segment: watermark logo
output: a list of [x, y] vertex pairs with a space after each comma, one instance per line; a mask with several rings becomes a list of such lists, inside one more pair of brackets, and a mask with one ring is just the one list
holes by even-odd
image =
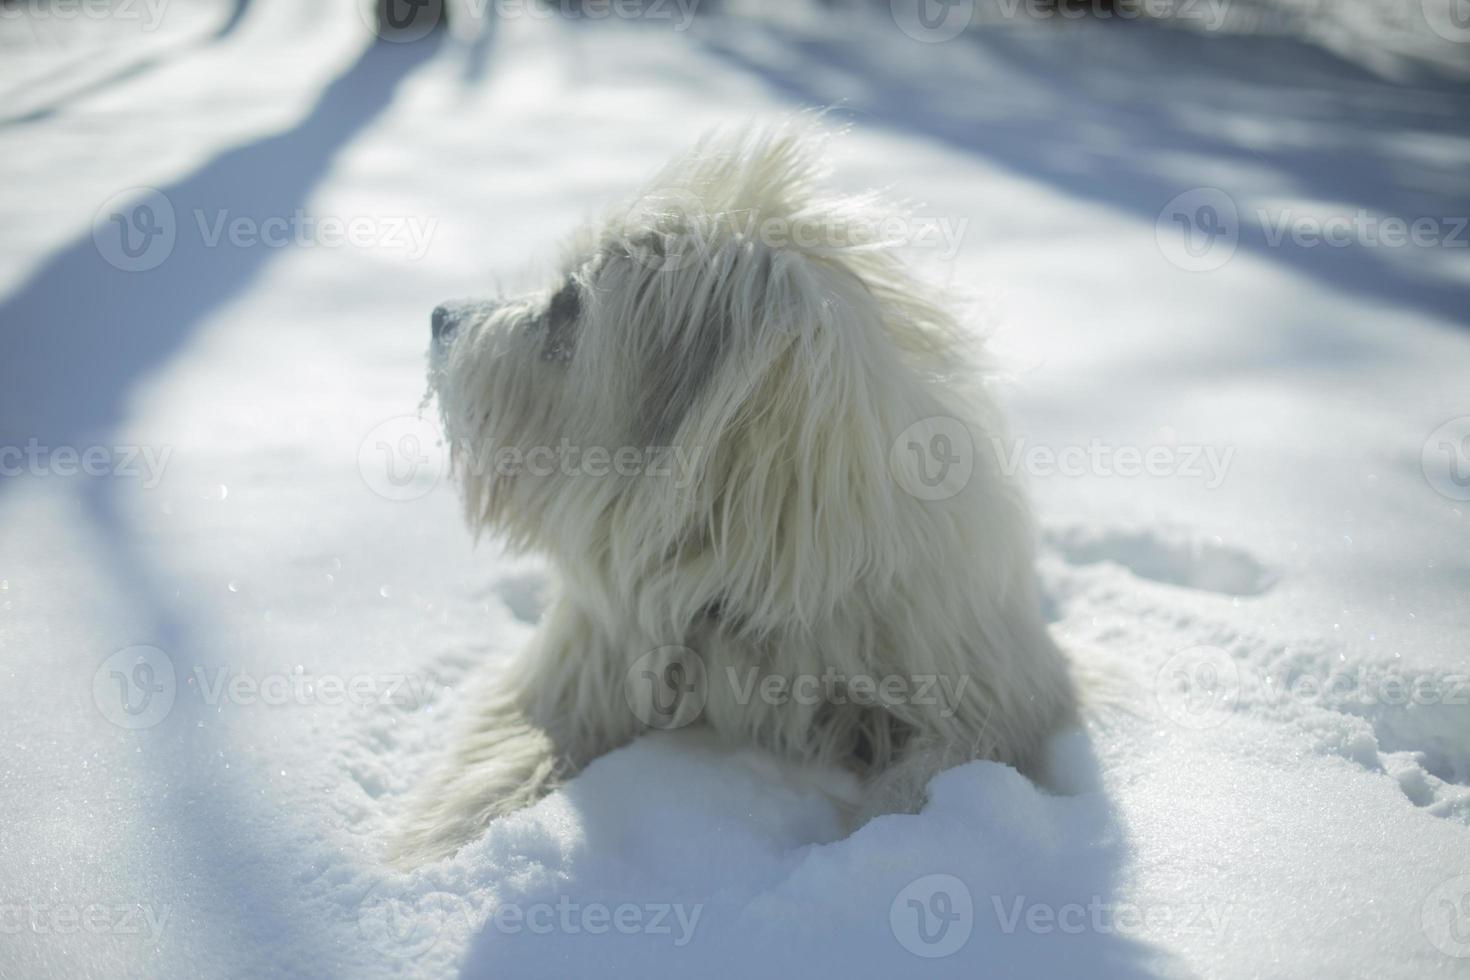
[[1256, 210], [1255, 217], [1261, 227], [1267, 247], [1277, 248], [1287, 243], [1299, 249], [1360, 247], [1398, 249], [1408, 247], [1419, 249], [1447, 248], [1452, 249], [1470, 248], [1470, 239], [1467, 235], [1470, 219], [1462, 216], [1440, 217], [1420, 216], [1412, 220], [1394, 215], [1379, 215], [1362, 208], [1349, 212], [1322, 214], [1282, 207], [1274, 210], [1262, 208]]
[[[89, 38], [93, 36], [89, 31], [78, 32], [64, 28], [80, 20], [125, 22], [135, 24], [140, 32], [146, 34], [156, 31], [166, 15], [171, 0], [8, 0], [0, 5], [0, 27], [8, 21], [16, 21], [29, 30], [35, 42], [64, 44], [75, 38]], [[0, 50], [14, 37], [0, 37]]]
[[449, 924], [463, 920], [465, 912], [464, 898], [445, 892], [434, 892], [410, 899], [403, 896], [399, 884], [389, 879], [372, 886], [358, 907], [358, 926], [360, 935], [374, 949], [385, 956], [395, 959], [413, 959], [422, 956], [437, 945]]
[[524, 17], [539, 19], [554, 17], [571, 20], [603, 21], [610, 18], [651, 22], [672, 21], [672, 31], [682, 32], [687, 30], [696, 16], [699, 0], [465, 0], [476, 17], [483, 17], [487, 9], [492, 10], [495, 17], [508, 20]]
[[1166, 717], [1184, 727], [1200, 731], [1224, 723], [1239, 703], [1248, 702], [1274, 708], [1289, 704], [1328, 707], [1339, 712], [1382, 705], [1421, 708], [1436, 706], [1462, 708], [1470, 705], [1470, 674], [1432, 672], [1410, 673], [1370, 666], [1319, 671], [1292, 669], [1263, 674], [1244, 664], [1238, 663], [1217, 647], [1201, 646], [1177, 653], [1161, 668], [1156, 681], [1156, 695]]
[[1411, 673], [1361, 666], [1353, 671], [1338, 669], [1327, 672], [1298, 671], [1284, 672], [1276, 676], [1257, 676], [1253, 670], [1237, 665], [1241, 696], [1274, 707], [1286, 703], [1329, 706], [1337, 710], [1380, 705], [1426, 707], [1438, 705], [1450, 707], [1470, 707], [1470, 674], [1433, 672]]
[[490, 446], [464, 458], [461, 465], [466, 474], [507, 478], [526, 476], [543, 478], [558, 475], [571, 478], [641, 477], [670, 480], [677, 489], [687, 488], [693, 480], [703, 453], [702, 447], [668, 446], [580, 446], [563, 437], [557, 445], [519, 446], [512, 445]]
[[93, 223], [93, 243], [106, 262], [125, 272], [147, 272], [163, 264], [175, 252], [181, 233], [189, 233], [189, 246], [206, 249], [225, 247], [240, 249], [335, 248], [377, 249], [405, 254], [411, 262], [426, 256], [439, 223], [436, 218], [411, 215], [316, 215], [299, 208], [289, 213], [261, 217], [238, 214], [227, 208], [189, 210], [189, 220], [182, 228], [172, 201], [160, 190], [139, 186], [114, 195], [98, 210]]
[[150, 187], [134, 187], [113, 195], [97, 210], [92, 229], [93, 241], [100, 255], [112, 266], [126, 272], [144, 272], [158, 267], [172, 254], [177, 240], [177, 222], [172, 202], [161, 191]]
[[871, 216], [773, 215], [750, 209], [710, 213], [700, 195], [681, 187], [659, 187], [641, 196], [611, 219], [608, 228], [635, 262], [657, 272], [676, 271], [696, 262], [704, 262], [728, 243], [758, 243], [770, 249], [793, 249], [820, 255], [880, 247], [909, 248], [936, 252], [940, 261], [950, 261], [958, 254], [969, 225], [968, 218], [895, 212]]
[[1235, 454], [1235, 447], [1200, 444], [1110, 444], [1094, 437], [1085, 444], [1076, 443], [1061, 445], [1032, 444], [1025, 438], [1009, 440], [991, 436], [990, 446], [1001, 472], [1010, 477], [1022, 473], [1032, 478], [1077, 478], [1086, 477], [1131, 479], [1145, 477], [1160, 479], [1171, 478], [1200, 480], [1207, 491], [1217, 489], [1224, 483]]
[[0, 935], [17, 935], [25, 931], [35, 935], [72, 935], [81, 934], [138, 937], [146, 936], [150, 944], [159, 942], [171, 916], [171, 908], [131, 903], [112, 904], [100, 902], [82, 904], [32, 901], [27, 903], [0, 902]]
[[708, 704], [712, 694], [719, 694], [721, 704], [816, 707], [822, 705], [897, 708], [907, 705], [926, 707], [942, 718], [950, 718], [960, 711], [972, 678], [965, 674], [890, 674], [850, 673], [828, 665], [821, 673], [768, 673], [753, 665], [742, 668], [731, 664], [711, 674], [700, 655], [684, 646], [665, 646], [644, 655], [632, 664], [626, 674], [627, 701], [639, 720], [656, 729], [682, 728], [696, 720]]
[[853, 705], [893, 709], [906, 705], [937, 709], [937, 717], [950, 718], [958, 712], [971, 678], [969, 674], [887, 674], [849, 673], [829, 666], [821, 674], [799, 673], [792, 676], [774, 673], [761, 674], [758, 667], [749, 666], [743, 672], [731, 664], [724, 667], [723, 678], [735, 703], [745, 706], [757, 701], [775, 707], [793, 704], [808, 707], [823, 705]]
[[132, 730], [154, 727], [174, 709], [180, 690], [193, 692], [203, 705], [213, 708], [226, 704], [242, 707], [320, 706], [325, 707], [355, 706], [360, 708], [394, 706], [414, 711], [431, 703], [446, 690], [433, 676], [398, 673], [324, 674], [308, 673], [301, 665], [288, 672], [253, 673], [224, 666], [193, 665], [192, 669], [182, 673], [168, 654], [154, 646], [135, 646], [113, 653], [95, 672], [92, 683], [94, 702], [103, 716], [118, 726]]
[[1421, 464], [1424, 475], [1431, 488], [1446, 498], [1458, 501], [1470, 501], [1470, 414], [1449, 420], [1432, 432], [1422, 447]]
[[1202, 645], [1183, 650], [1170, 657], [1159, 671], [1155, 683], [1155, 695], [1163, 714], [1178, 725], [1194, 730], [1205, 730], [1222, 724], [1230, 717], [1240, 696], [1241, 682], [1239, 669], [1229, 654], [1217, 647]]
[[713, 243], [714, 223], [699, 195], [680, 187], [662, 187], [646, 193], [633, 201], [612, 227], [623, 229], [621, 241], [629, 255], [636, 263], [656, 272], [673, 272], [708, 258]]
[[195, 664], [188, 685], [196, 690], [205, 705], [215, 708], [224, 703], [247, 707], [258, 705], [278, 707], [291, 705], [337, 707], [344, 705], [359, 707], [394, 706], [414, 710], [432, 703], [444, 689], [433, 676], [399, 673], [363, 673], [350, 675], [308, 673], [301, 665], [288, 672], [255, 673], [234, 670], [227, 665], [210, 668]]
[[112, 477], [122, 479], [140, 479], [143, 489], [150, 490], [156, 488], [162, 480], [173, 451], [171, 446], [143, 446], [135, 445], [49, 446], [32, 437], [23, 445], [0, 445], [0, 477], [18, 477], [27, 474], [34, 477], [73, 477], [79, 474], [91, 477]]
[[1433, 945], [1445, 955], [1458, 958], [1470, 958], [1470, 873], [1447, 879], [1428, 894], [1421, 906], [1421, 922], [1424, 933]]
[[903, 430], [890, 446], [889, 462], [892, 474], [906, 492], [923, 501], [938, 501], [951, 498], [963, 491], [973, 476], [975, 461], [975, 447], [968, 428], [958, 419], [945, 416], [934, 416], [915, 423]]
[[354, 4], [365, 25], [381, 39], [396, 42], [409, 43], [423, 39], [439, 26], [445, 19], [445, 0], [358, 0]]
[[1432, 31], [1442, 39], [1455, 43], [1470, 43], [1470, 0], [1418, 0], [1418, 5], [1423, 16]]
[[[990, 437], [984, 446], [996, 471], [1008, 477], [1025, 476], [1032, 479], [1065, 478], [1136, 479], [1140, 478], [1198, 480], [1209, 491], [1224, 484], [1235, 456], [1235, 446], [1171, 442], [1151, 444], [1110, 443], [1094, 436], [1086, 442], [1048, 444], [1023, 438]], [[922, 500], [936, 501], [951, 498], [967, 487], [976, 467], [976, 447], [964, 422], [950, 417], [932, 417], [906, 428], [890, 446], [889, 464], [893, 475], [906, 492]]]
[[1114, 20], [1185, 21], [1192, 22], [1205, 31], [1217, 31], [1225, 22], [1229, 6], [1234, 0], [998, 0], [996, 11], [1002, 19], [1009, 21], [1023, 17], [1028, 21], [1060, 19], [1065, 20]]
[[201, 246], [211, 249], [225, 245], [242, 250], [255, 248], [280, 249], [289, 247], [378, 249], [402, 253], [411, 261], [418, 261], [426, 255], [438, 226], [438, 218], [409, 215], [358, 214], [344, 217], [339, 215], [313, 215], [299, 208], [288, 214], [272, 215], [263, 218], [234, 214], [227, 208], [208, 210], [195, 208], [191, 213]]
[[910, 953], [923, 958], [940, 958], [949, 956], [963, 948], [970, 938], [974, 924], [974, 910], [971, 892], [962, 880], [950, 874], [931, 874], [913, 881], [900, 891], [891, 903], [889, 920], [892, 933], [901, 946]]
[[[528, 446], [487, 444], [464, 453], [457, 462], [462, 476], [499, 479], [564, 477], [571, 479], [643, 479], [668, 481], [679, 491], [687, 488], [695, 481], [703, 455], [703, 447], [657, 445], [639, 446], [579, 445], [564, 437], [557, 443]], [[451, 455], [441, 439], [436, 425], [420, 416], [399, 416], [376, 425], [358, 446], [358, 469], [365, 483], [373, 493], [393, 501], [413, 501], [429, 493], [451, 470]]]
[[950, 40], [960, 35], [970, 24], [975, 12], [975, 0], [890, 0], [890, 13], [895, 23], [905, 35], [923, 43], [938, 43]]
[[694, 651], [684, 646], [671, 645], [660, 647], [641, 656], [630, 665], [625, 675], [624, 692], [630, 709], [639, 721], [653, 729], [672, 730], [687, 726], [700, 717], [708, 700], [708, 680], [704, 660]]
[[1161, 252], [1170, 263], [1187, 271], [1198, 272], [1213, 271], [1225, 265], [1234, 254], [1238, 245], [1240, 226], [1238, 210], [1232, 198], [1220, 188], [1202, 187], [1186, 191], [1171, 199], [1160, 212], [1155, 223], [1156, 242]]
[[99, 711], [108, 721], [125, 729], [138, 730], [153, 727], [162, 721], [172, 709], [177, 693], [176, 676], [173, 661], [164, 651], [154, 646], [138, 645], [120, 650], [108, 657], [98, 668], [93, 677], [92, 690], [94, 701]]
[[387, 500], [401, 502], [419, 499], [434, 489], [449, 471], [450, 461], [436, 425], [421, 416], [405, 415], [386, 420], [371, 430], [358, 447], [358, 468], [365, 484], [373, 493]]
[[[1315, 249], [1319, 248], [1414, 249], [1470, 249], [1470, 216], [1421, 216], [1413, 218], [1375, 213], [1363, 208], [1347, 211], [1326, 211], [1287, 207], [1256, 207], [1250, 215], [1253, 229], [1259, 229], [1259, 242], [1269, 248]], [[1194, 188], [1173, 198], [1157, 216], [1155, 238], [1162, 254], [1172, 264], [1189, 271], [1206, 272], [1221, 268], [1233, 257], [1241, 236], [1241, 215], [1233, 199], [1219, 188]]]
[[429, 953], [446, 935], [469, 936], [482, 929], [509, 935], [644, 935], [668, 937], [675, 947], [682, 948], [693, 939], [704, 905], [662, 902], [609, 904], [577, 901], [563, 894], [554, 901], [529, 903], [505, 902], [492, 905], [490, 901], [439, 891], [417, 895], [405, 893], [406, 884], [393, 880], [381, 882], [369, 890], [357, 909], [359, 933], [375, 949], [392, 959], [414, 959]]
[[[452, 14], [457, 34], [462, 20], [474, 24], [525, 19], [544, 21], [554, 18], [598, 22], [610, 19], [651, 22], [671, 22], [674, 32], [686, 32], [696, 16], [699, 0], [463, 0], [449, 5], [443, 0], [378, 0], [357, 4], [363, 22], [381, 39], [397, 42], [412, 42], [422, 39], [445, 20], [446, 13]], [[474, 28], [464, 31], [467, 36], [473, 35]]]
[[1033, 935], [1077, 935], [1090, 932], [1103, 935], [1162, 936], [1183, 932], [1208, 934], [1217, 942], [1224, 938], [1229, 926], [1230, 908], [1196, 904], [1183, 906], [1141, 905], [1136, 903], [1105, 901], [1101, 895], [1091, 895], [1087, 902], [1071, 902], [1055, 904], [1030, 900], [1021, 894], [1007, 902], [999, 895], [991, 895], [991, 901], [998, 925], [1003, 935], [1012, 935], [1021, 930]]

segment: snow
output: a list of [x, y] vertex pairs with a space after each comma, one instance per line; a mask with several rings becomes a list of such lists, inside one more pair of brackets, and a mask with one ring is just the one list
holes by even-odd
[[[2, 477], [0, 524], [0, 976], [745, 976], [1470, 976], [1470, 528], [1452, 449], [1469, 424], [1470, 234], [1451, 242], [1450, 218], [1470, 214], [1470, 101], [1456, 81], [1391, 73], [1282, 33], [1220, 37], [1144, 24], [1021, 26], [920, 45], [879, 17], [791, 14], [693, 25], [504, 16], [485, 37], [374, 47], [351, 4], [254, 4], [232, 27], [225, 6], [170, 6], [152, 32], [117, 17], [48, 25], [44, 46], [3, 18], [7, 221], [0, 223], [0, 446], [37, 447], [39, 472]], [[990, 762], [942, 774], [922, 815], [883, 817], [846, 838], [833, 803], [847, 777], [709, 743], [698, 731], [659, 733], [602, 759], [542, 804], [501, 821], [455, 858], [404, 876], [382, 863], [383, 838], [405, 794], [445, 746], [461, 685], [529, 637], [546, 596], [545, 568], [469, 540], [420, 406], [429, 309], [443, 299], [528, 280], [573, 224], [634, 185], [704, 128], [806, 105], [834, 105], [854, 129], [839, 145], [837, 181], [855, 191], [881, 185], [965, 229], [955, 256], [913, 255], [972, 310], [1008, 367], [1014, 456], [1031, 485], [1044, 534], [1039, 572], [1056, 633], [1080, 657], [1116, 665], [1124, 704], [1053, 746], [1057, 796]], [[1445, 242], [1433, 247], [1273, 242], [1275, 222], [1358, 212], [1438, 220]], [[1165, 206], [1211, 187], [1237, 208], [1235, 250], [1215, 269], [1190, 271]], [[148, 271], [122, 272], [107, 214], [155, 187], [176, 213], [174, 250]], [[206, 239], [221, 218], [294, 219], [291, 244]], [[65, 475], [60, 447], [99, 448], [108, 476]], [[334, 245], [323, 219], [367, 219], [367, 246]], [[158, 690], [141, 716], [121, 711], [117, 683]], [[1162, 470], [1130, 476], [1127, 455], [1162, 448]], [[398, 484], [383, 470], [384, 451], [424, 463]]]

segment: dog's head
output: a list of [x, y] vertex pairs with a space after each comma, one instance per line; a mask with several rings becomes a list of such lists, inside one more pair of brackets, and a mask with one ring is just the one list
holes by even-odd
[[973, 420], [978, 406], [955, 377], [964, 369], [951, 321], [906, 272], [883, 235], [896, 227], [870, 198], [821, 193], [823, 138], [803, 122], [773, 128], [706, 138], [635, 197], [578, 235], [553, 283], [529, 297], [441, 305], [433, 314], [432, 388], [437, 395], [470, 520], [618, 582], [669, 585], [658, 615], [696, 616], [711, 605], [753, 627], [829, 614], [860, 578], [880, 584], [944, 533], [946, 506], [906, 494], [900, 468], [926, 464], [894, 446], [900, 433], [933, 416]]

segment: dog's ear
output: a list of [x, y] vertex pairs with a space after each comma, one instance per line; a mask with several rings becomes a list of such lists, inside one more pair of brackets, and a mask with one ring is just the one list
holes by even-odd
[[873, 198], [821, 196], [821, 145], [797, 125], [739, 137], [733, 145], [704, 145], [673, 168], [642, 200], [654, 202], [607, 270], [601, 295], [618, 310], [604, 309], [603, 322], [627, 325], [616, 351], [635, 391], [635, 439], [673, 449], [669, 477], [644, 481], [619, 505], [617, 541], [638, 541], [638, 553], [624, 556], [661, 598], [647, 608], [688, 623], [715, 607], [724, 621], [754, 631], [831, 618], [860, 588], [879, 589], [912, 572], [915, 556], [942, 553], [957, 501], [934, 504], [915, 495], [904, 478], [913, 458], [893, 452], [901, 433], [928, 418], [974, 419], [953, 377], [963, 366], [952, 321], [871, 230], [886, 226]]
[[[693, 230], [672, 239], [657, 236], [632, 245], [638, 261], [647, 267], [638, 291], [635, 316], [642, 327], [633, 342], [638, 345], [635, 361], [642, 373], [634, 439], [644, 445], [667, 446], [706, 393], [712, 389], [722, 367], [744, 347], [750, 336], [744, 303], [762, 307], [770, 278], [758, 271], [743, 283], [739, 267], [749, 259], [735, 254], [740, 248], [729, 242], [718, 248], [703, 231]], [[755, 294], [742, 301], [739, 291], [750, 290]]]
[[655, 492], [666, 552], [677, 556], [670, 567], [690, 613], [715, 604], [726, 620], [752, 630], [800, 622], [814, 625], [837, 610], [859, 581], [873, 588], [902, 573], [911, 556], [932, 541], [942, 514], [922, 514], [890, 467], [894, 439], [904, 428], [943, 409], [913, 363], [906, 358], [884, 318], [896, 314], [853, 268], [842, 262], [758, 244], [730, 255], [686, 335], [656, 352], [646, 388], [655, 433], [673, 449], [674, 477]]

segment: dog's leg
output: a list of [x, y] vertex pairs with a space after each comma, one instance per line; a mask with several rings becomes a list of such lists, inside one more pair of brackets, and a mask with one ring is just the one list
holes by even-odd
[[864, 785], [862, 799], [853, 826], [860, 827], [875, 817], [895, 813], [919, 813], [927, 799], [927, 787], [932, 778], [940, 772], [979, 757], [965, 749], [920, 738], [907, 744], [900, 755], [888, 765], [869, 778]]
[[585, 614], [563, 601], [553, 606], [535, 641], [510, 669], [489, 679], [472, 697], [469, 728], [459, 734], [448, 762], [418, 790], [388, 856], [399, 866], [414, 866], [450, 855], [481, 833], [490, 821], [534, 803], [595, 758], [630, 740], [636, 732], [636, 718], [626, 709], [611, 645]]
[[942, 720], [909, 714], [905, 724], [908, 731], [892, 757], [874, 770], [864, 784], [862, 803], [853, 826], [858, 828], [875, 817], [892, 813], [918, 813], [927, 801], [929, 782], [941, 772], [976, 760], [991, 760], [1012, 766], [1028, 778], [1037, 779], [1047, 737], [1073, 716], [1065, 703], [1060, 702], [1039, 710], [1028, 726], [1012, 726], [1003, 732], [985, 721], [999, 713], [992, 708], [967, 712]]

